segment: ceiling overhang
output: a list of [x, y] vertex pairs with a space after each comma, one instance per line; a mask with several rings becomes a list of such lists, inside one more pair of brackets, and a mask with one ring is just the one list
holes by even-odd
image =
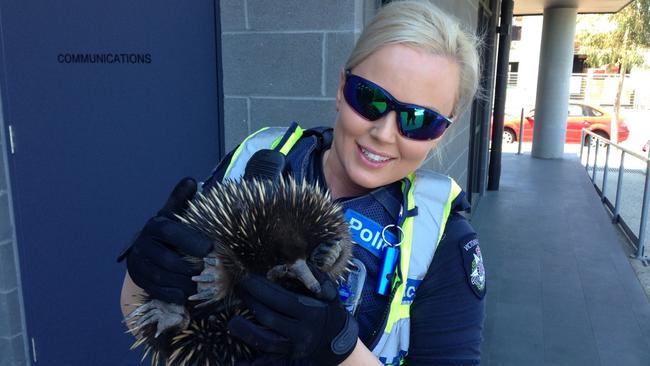
[[517, 16], [530, 15], [542, 15], [544, 8], [551, 7], [577, 7], [578, 13], [580, 14], [603, 13], [616, 13], [631, 2], [633, 0], [514, 0], [514, 6], [513, 15]]

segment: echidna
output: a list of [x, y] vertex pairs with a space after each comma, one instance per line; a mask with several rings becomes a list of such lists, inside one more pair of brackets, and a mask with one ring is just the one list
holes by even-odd
[[322, 289], [309, 267], [313, 266], [335, 281], [341, 279], [348, 267], [352, 244], [348, 228], [339, 206], [332, 201], [328, 193], [323, 193], [319, 187], [289, 178], [276, 180], [256, 179], [228, 180], [196, 195], [185, 212], [177, 218], [202, 232], [214, 241], [213, 251], [205, 258], [187, 258], [191, 262], [204, 265], [201, 274], [192, 279], [197, 282], [198, 291], [185, 307], [156, 300], [145, 301], [125, 319], [136, 339], [132, 349], [144, 344], [145, 356], [151, 354], [154, 366], [164, 360], [166, 365], [233, 365], [237, 360], [249, 360], [256, 355], [246, 344], [227, 332], [228, 321], [237, 314], [253, 320], [253, 315], [237, 297], [234, 291], [235, 284], [248, 273], [263, 275], [289, 289], [318, 294]]

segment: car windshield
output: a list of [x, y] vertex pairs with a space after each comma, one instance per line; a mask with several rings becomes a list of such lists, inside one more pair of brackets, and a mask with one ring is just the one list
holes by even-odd
[[568, 108], [568, 115], [571, 116], [575, 117], [576, 116], [582, 116], [586, 115], [583, 113], [583, 107], [580, 105], [574, 104], [570, 104]]

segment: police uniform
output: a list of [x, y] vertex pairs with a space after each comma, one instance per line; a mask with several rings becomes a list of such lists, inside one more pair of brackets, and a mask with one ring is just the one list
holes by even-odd
[[[403, 180], [375, 189], [364, 196], [338, 199], [343, 208], [356, 244], [353, 250], [354, 257], [363, 263], [366, 273], [360, 300], [355, 315], [360, 327], [359, 339], [385, 364], [436, 365], [471, 365], [480, 363], [480, 342], [484, 316], [485, 276], [482, 257], [476, 234], [468, 222], [460, 213], [470, 207], [461, 190], [449, 198], [446, 219], [438, 241], [431, 237], [432, 243], [416, 243], [429, 248], [433, 245], [431, 261], [427, 263], [418, 279], [402, 278], [398, 300], [393, 298], [394, 291], [388, 296], [378, 294], [376, 290], [382, 263], [381, 252], [383, 239], [401, 237], [394, 224], [403, 216], [403, 204], [408, 200]], [[241, 160], [239, 155], [250, 156], [252, 151], [242, 151], [250, 148], [259, 149], [259, 145], [249, 143], [251, 139], [264, 139], [259, 135], [266, 134], [274, 139], [273, 147], [286, 154], [286, 167], [284, 173], [326, 187], [326, 182], [322, 170], [322, 155], [332, 144], [332, 130], [327, 127], [301, 131], [295, 124], [277, 138], [268, 131], [250, 136], [236, 149], [227, 155], [204, 184], [205, 187], [226, 177], [239, 177], [242, 166], [233, 167], [232, 161]], [[400, 335], [395, 329], [405, 320], [406, 326]], [[416, 206], [409, 210], [414, 217], [418, 215]], [[394, 314], [407, 311], [402, 320]]]

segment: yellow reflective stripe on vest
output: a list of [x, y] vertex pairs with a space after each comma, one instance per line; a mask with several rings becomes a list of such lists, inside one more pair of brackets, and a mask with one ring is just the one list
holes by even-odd
[[[254, 153], [262, 149], [275, 149], [288, 130], [287, 128], [269, 127], [265, 127], [248, 136], [239, 146], [235, 151], [225, 172], [224, 178], [236, 179], [243, 175], [247, 162]], [[304, 130], [298, 126], [280, 149], [279, 151], [286, 156], [302, 135]]]
[[228, 167], [227, 168], [225, 174], [224, 172], [224, 177], [228, 175], [233, 166], [233, 163], [238, 160], [239, 156], [250, 139], [251, 139], [260, 133], [269, 129], [269, 127], [265, 127], [261, 129], [250, 135], [245, 139], [244, 140], [235, 151], [232, 156]]
[[[304, 131], [301, 127], [297, 126], [295, 130], [285, 143], [279, 150], [282, 154], [286, 156], [301, 137]], [[284, 136], [277, 139], [273, 143], [270, 148], [275, 149]]]
[[[400, 247], [400, 274], [396, 273], [396, 279], [401, 282], [398, 287], [392, 300], [388, 320], [385, 328], [385, 332], [389, 332], [397, 320], [409, 316], [409, 306], [403, 306], [402, 303], [406, 288], [405, 284], [408, 278], [413, 238], [413, 229], [414, 217], [407, 217], [402, 224], [402, 228], [403, 236]], [[407, 177], [410, 183], [409, 190], [406, 195], [407, 199], [406, 210], [411, 210], [415, 208], [415, 204], [413, 196], [413, 192], [415, 185], [415, 173], [411, 173]], [[402, 191], [406, 188], [404, 183], [402, 183]]]
[[443, 219], [441, 225], [441, 227], [438, 238], [439, 243], [441, 239], [445, 229], [447, 220], [449, 215], [451, 211], [451, 205], [457, 196], [462, 192], [462, 189], [452, 178], [451, 183], [451, 187], [449, 197], [446, 204], [443, 214]]
[[[400, 263], [398, 276], [400, 280], [394, 283], [394, 296], [391, 301], [388, 318], [384, 329], [384, 333], [372, 351], [385, 365], [397, 365], [404, 362], [404, 358], [407, 354], [410, 341], [410, 306], [412, 302], [412, 296], [404, 297], [405, 292], [409, 289], [408, 280], [422, 280], [427, 272], [443, 233], [450, 213], [452, 203], [462, 190], [450, 177], [422, 170], [418, 170], [407, 177], [411, 183], [410, 188], [406, 195], [406, 206], [408, 210], [414, 209], [418, 203], [418, 215], [406, 218], [402, 225], [403, 239], [400, 246]], [[405, 183], [401, 188], [405, 190]]]

